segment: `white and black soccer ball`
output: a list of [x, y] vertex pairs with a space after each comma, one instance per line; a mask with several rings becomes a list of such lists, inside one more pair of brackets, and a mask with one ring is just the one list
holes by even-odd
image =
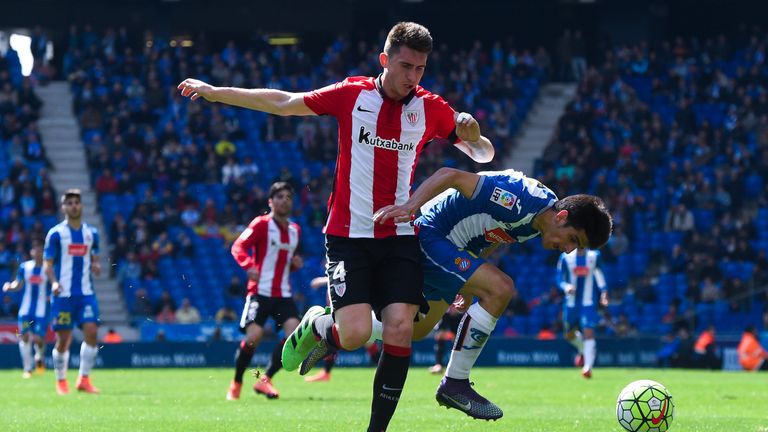
[[629, 432], [664, 432], [670, 429], [674, 414], [674, 404], [673, 399], [666, 387], [659, 383], [651, 380], [639, 380], [628, 384], [619, 395], [616, 408], [617, 418], [621, 426]]

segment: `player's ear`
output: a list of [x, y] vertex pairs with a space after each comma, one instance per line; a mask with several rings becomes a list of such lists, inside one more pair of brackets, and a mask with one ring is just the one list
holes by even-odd
[[556, 213], [555, 218], [555, 220], [558, 226], [562, 226], [566, 224], [567, 222], [568, 215], [568, 211], [564, 209]]
[[387, 68], [388, 66], [388, 56], [385, 52], [381, 52], [379, 56], [379, 60], [381, 65], [383, 68]]

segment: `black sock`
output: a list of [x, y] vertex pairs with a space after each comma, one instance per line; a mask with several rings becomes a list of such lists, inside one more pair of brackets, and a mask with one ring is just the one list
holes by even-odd
[[323, 315], [315, 320], [313, 330], [316, 336], [326, 340], [329, 345], [338, 350], [342, 349], [339, 342], [338, 334], [336, 330], [332, 315]]
[[286, 340], [284, 337], [276, 346], [272, 353], [272, 355], [265, 374], [270, 380], [282, 367], [282, 350]]
[[373, 383], [373, 398], [368, 432], [376, 432], [385, 431], [395, 411], [406, 380], [411, 356], [411, 348], [384, 344], [383, 349]]
[[335, 364], [336, 354], [331, 354], [333, 355], [329, 355], [324, 358], [324, 369], [326, 373], [330, 373]]
[[245, 370], [249, 365], [255, 351], [255, 347], [250, 346], [243, 340], [240, 345], [240, 346], [236, 353], [236, 369], [234, 378], [235, 382], [242, 383]]
[[435, 349], [435, 364], [443, 365], [443, 360], [445, 352], [445, 341], [441, 340], [437, 340], [436, 342]]

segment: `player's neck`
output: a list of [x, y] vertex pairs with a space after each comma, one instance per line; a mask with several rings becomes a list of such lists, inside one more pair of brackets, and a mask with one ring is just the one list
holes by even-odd
[[543, 235], [546, 230], [546, 223], [544, 219], [549, 211], [548, 209], [547, 211], [541, 213], [534, 217], [531, 223], [531, 227], [538, 232]]
[[287, 225], [288, 223], [288, 216], [286, 215], [282, 216], [273, 212], [269, 214], [275, 222], [281, 225]]
[[82, 225], [82, 222], [80, 218], [75, 219], [71, 218], [67, 218], [66, 221], [69, 226], [75, 229], [80, 229]]
[[397, 101], [404, 99], [404, 97], [400, 97], [394, 93], [388, 88], [387, 83], [388, 82], [387, 78], [387, 74], [386, 69], [381, 77], [381, 90], [386, 97], [392, 100]]

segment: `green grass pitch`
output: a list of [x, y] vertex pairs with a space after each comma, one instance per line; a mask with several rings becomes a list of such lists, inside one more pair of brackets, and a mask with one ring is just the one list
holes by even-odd
[[[367, 427], [373, 369], [338, 369], [328, 383], [306, 383], [295, 373], [279, 372], [273, 382], [281, 393], [280, 400], [269, 400], [249, 390], [255, 378], [248, 374], [240, 401], [226, 401], [224, 397], [232, 374], [231, 369], [163, 369], [95, 370], [92, 375], [93, 383], [103, 391], [97, 396], [74, 393], [63, 397], [55, 395], [53, 371], [23, 381], [19, 370], [0, 372], [0, 431], [228, 431], [362, 431]], [[389, 431], [548, 431], [622, 431], [615, 418], [615, 401], [620, 390], [629, 382], [639, 379], [653, 379], [667, 386], [675, 400], [675, 418], [670, 430], [683, 432], [710, 431], [768, 432], [768, 373], [757, 373], [632, 369], [596, 369], [594, 379], [586, 381], [576, 369], [477, 368], [472, 377], [479, 392], [502, 407], [505, 416], [497, 422], [474, 421], [460, 412], [439, 407], [433, 397], [439, 379], [422, 368], [413, 368]], [[70, 386], [73, 390], [76, 371], [70, 371]]]

